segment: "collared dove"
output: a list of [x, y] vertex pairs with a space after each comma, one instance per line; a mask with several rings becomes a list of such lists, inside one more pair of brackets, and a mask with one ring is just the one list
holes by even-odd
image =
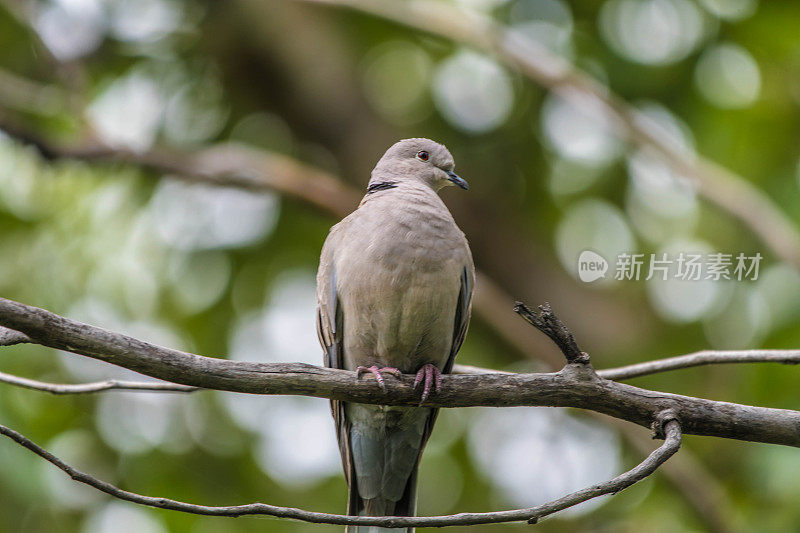
[[[415, 388], [421, 385], [421, 404], [441, 386], [441, 373], [449, 373], [466, 333], [470, 316], [474, 268], [469, 245], [437, 193], [443, 186], [456, 185], [467, 190], [467, 183], [453, 172], [454, 161], [446, 147], [426, 138], [406, 139], [391, 146], [373, 169], [366, 195], [356, 210], [331, 229], [322, 250], [317, 278], [318, 332], [328, 366], [374, 376], [378, 386], [385, 387], [385, 375], [416, 374]], [[415, 514], [417, 472], [421, 454], [437, 417], [437, 409], [422, 407], [392, 407], [331, 401], [345, 476], [349, 487], [348, 514], [372, 516], [411, 516]], [[347, 528], [349, 532], [370, 533], [394, 530], [364, 526]]]

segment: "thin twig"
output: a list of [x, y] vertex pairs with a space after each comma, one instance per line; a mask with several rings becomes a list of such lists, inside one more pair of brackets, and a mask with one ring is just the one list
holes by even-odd
[[480, 513], [468, 513], [423, 517], [378, 517], [348, 516], [307, 511], [295, 508], [275, 506], [262, 503], [216, 507], [199, 505], [163, 498], [142, 495], [124, 490], [76, 469], [16, 431], [0, 425], [0, 434], [8, 437], [67, 473], [74, 480], [90, 486], [116, 498], [147, 506], [201, 515], [235, 517], [247, 515], [265, 515], [314, 523], [394, 527], [432, 527], [461, 526], [521, 521], [535, 522], [543, 517], [605, 494], [616, 493], [651, 475], [654, 471], [679, 449], [681, 442], [681, 429], [675, 418], [664, 422], [665, 442], [636, 467], [610, 480], [573, 493], [552, 502], [530, 508], [505, 511]]
[[[722, 533], [745, 532], [731, 518], [736, 515], [736, 508], [730, 500], [727, 487], [713, 474], [709, 470], [707, 465], [688, 449], [684, 448], [659, 470], [659, 475], [673, 484], [688, 505], [693, 508], [704, 524], [699, 529], [708, 533]], [[632, 446], [634, 451], [644, 453], [652, 448], [652, 439], [638, 428], [615, 419], [614, 425]]]
[[560, 348], [568, 363], [574, 363], [589, 364], [589, 356], [579, 348], [572, 334], [566, 326], [553, 312], [548, 301], [538, 307], [540, 312], [536, 313], [531, 310], [522, 302], [515, 302], [514, 311], [524, 318], [529, 323], [545, 334]]
[[120, 380], [110, 380], [80, 384], [59, 384], [39, 381], [0, 372], [0, 382], [38, 391], [48, 392], [57, 395], [93, 393], [112, 390], [146, 391], [163, 392], [192, 392], [200, 389], [195, 387], [172, 383], [162, 382], [140, 382]]
[[392, 21], [421, 31], [476, 48], [492, 55], [538, 84], [579, 106], [599, 105], [613, 121], [621, 138], [658, 157], [677, 173], [690, 179], [705, 198], [743, 223], [776, 255], [800, 270], [800, 233], [791, 219], [761, 190], [742, 177], [705, 158], [677, 147], [662, 134], [659, 127], [614, 93], [606, 86], [531, 39], [522, 39], [512, 31], [475, 12], [467, 12], [441, 1], [419, 0], [412, 2], [398, 2], [394, 0], [305, 0], [316, 3], [347, 7]]
[[601, 378], [617, 381], [679, 369], [714, 364], [770, 362], [792, 365], [800, 363], [800, 350], [768, 350], [725, 350], [721, 351], [705, 350], [683, 355], [639, 363], [611, 369], [598, 370], [597, 373]]
[[681, 445], [682, 438], [680, 425], [676, 419], [668, 419], [660, 430], [664, 433], [665, 441], [659, 448], [655, 450], [641, 463], [634, 468], [608, 481], [571, 494], [553, 502], [540, 506], [538, 512], [528, 519], [528, 523], [534, 523], [542, 517], [573, 506], [598, 496], [606, 494], [615, 494], [652, 474], [661, 465], [677, 452]]
[[0, 346], [9, 346], [19, 344], [27, 343], [31, 342], [27, 335], [23, 333], [7, 328], [0, 326]]

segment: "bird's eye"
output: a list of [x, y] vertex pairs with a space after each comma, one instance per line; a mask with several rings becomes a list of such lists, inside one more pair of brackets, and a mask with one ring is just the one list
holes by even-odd
[[419, 151], [416, 155], [419, 160], [424, 161], [428, 161], [429, 157], [429, 153], [426, 151]]

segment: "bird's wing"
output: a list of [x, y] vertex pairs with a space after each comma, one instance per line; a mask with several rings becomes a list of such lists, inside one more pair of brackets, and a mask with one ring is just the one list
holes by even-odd
[[[323, 248], [317, 279], [317, 331], [319, 339], [324, 351], [324, 362], [326, 367], [343, 369], [343, 314], [339, 305], [336, 280], [336, 271], [333, 259], [332, 245], [328, 239]], [[351, 492], [357, 485], [351, 481], [356, 478], [350, 445], [350, 440], [348, 423], [344, 413], [344, 405], [341, 401], [331, 400], [331, 408], [336, 428], [337, 437], [346, 480]], [[353, 505], [357, 504], [358, 498], [350, 494], [348, 501], [349, 513], [354, 514]]]
[[321, 259], [317, 279], [317, 334], [324, 351], [324, 362], [326, 367], [343, 369], [342, 351], [343, 335], [342, 319], [336, 287], [336, 272], [332, 254], [329, 250], [330, 246], [326, 242]]
[[455, 315], [453, 337], [449, 358], [442, 373], [451, 373], [455, 358], [464, 341], [469, 324], [471, 313], [472, 296], [474, 283], [474, 269], [471, 262], [462, 269], [461, 278], [461, 282]]
[[[448, 360], [441, 372], [448, 375], [452, 370], [455, 358], [464, 341], [469, 324], [471, 313], [472, 298], [474, 282], [474, 267], [470, 256], [468, 264], [462, 269], [460, 289], [456, 305], [456, 309], [453, 333], [453, 339]], [[423, 449], [433, 429], [434, 424], [438, 415], [438, 409], [432, 409], [423, 434]], [[421, 448], [420, 453], [420, 459], [423, 450]]]

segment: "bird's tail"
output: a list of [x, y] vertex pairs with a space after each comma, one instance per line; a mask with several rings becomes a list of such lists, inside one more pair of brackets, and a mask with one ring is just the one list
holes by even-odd
[[[406, 489], [401, 500], [396, 502], [378, 497], [371, 499], [363, 499], [353, 490], [350, 495], [351, 500], [349, 506], [352, 513], [361, 516], [414, 516], [416, 509], [416, 489], [417, 467], [415, 467], [410, 478], [407, 483]], [[345, 533], [414, 533], [415, 528], [411, 527], [401, 528], [389, 528], [374, 526], [348, 526]]]
[[[346, 462], [350, 468], [348, 514], [359, 516], [414, 516], [416, 512], [416, 495], [418, 466], [422, 450], [427, 439], [428, 427], [432, 410], [428, 408], [384, 408], [348, 403], [347, 407], [351, 425], [348, 432], [347, 452], [349, 456]], [[350, 533], [412, 533], [415, 528], [385, 528], [374, 526], [350, 526], [346, 531]]]
[[413, 533], [415, 528], [403, 528], [399, 529], [395, 528], [387, 528], [375, 526], [347, 526], [346, 533]]

